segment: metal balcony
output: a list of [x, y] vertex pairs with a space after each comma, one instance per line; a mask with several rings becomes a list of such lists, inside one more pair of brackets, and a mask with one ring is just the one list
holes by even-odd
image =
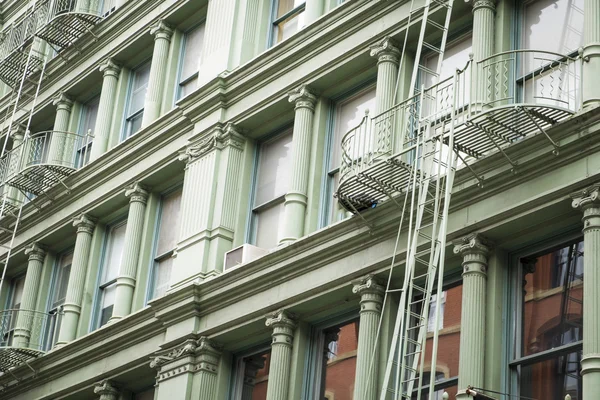
[[52, 187], [58, 184], [64, 184], [64, 179], [73, 173], [89, 156], [88, 151], [90, 147], [91, 139], [89, 135], [81, 135], [69, 132], [53, 131], [45, 131], [26, 137], [23, 143], [5, 154], [0, 161], [0, 174], [3, 184], [20, 190], [24, 193], [38, 196], [45, 193]]
[[54, 46], [59, 50], [65, 49], [86, 33], [91, 31], [92, 27], [102, 20], [107, 13], [105, 10], [109, 12], [112, 8], [109, 4], [111, 0], [47, 0], [41, 2], [38, 8], [44, 11], [38, 15], [46, 17], [38, 27], [37, 36]]
[[341, 148], [340, 183], [336, 194], [341, 206], [354, 213], [369, 208], [410, 188], [416, 138], [428, 129], [438, 151], [448, 151], [448, 133], [452, 126], [454, 134], [453, 149], [458, 153], [460, 165], [468, 167], [481, 183], [483, 178], [469, 165], [474, 160], [499, 151], [514, 168], [518, 165], [503, 151], [506, 147], [528, 136], [543, 134], [558, 154], [558, 145], [547, 131], [576, 112], [581, 104], [581, 59], [542, 51], [517, 50], [497, 54], [476, 63], [470, 61], [463, 70], [457, 70], [455, 75], [429, 88], [421, 88], [418, 94], [373, 117], [366, 115], [358, 126], [342, 137]]
[[58, 314], [50, 314], [29, 310], [12, 309], [0, 312], [0, 372], [6, 372], [11, 368], [22, 364], [33, 358], [40, 356], [50, 349], [55, 342], [57, 332]]

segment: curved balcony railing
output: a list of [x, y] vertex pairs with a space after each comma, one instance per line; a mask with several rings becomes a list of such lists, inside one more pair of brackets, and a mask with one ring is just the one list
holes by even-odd
[[0, 312], [0, 371], [5, 371], [41, 354], [50, 349], [55, 342], [60, 315], [56, 313], [52, 314], [30, 310], [16, 309], [10, 309]]

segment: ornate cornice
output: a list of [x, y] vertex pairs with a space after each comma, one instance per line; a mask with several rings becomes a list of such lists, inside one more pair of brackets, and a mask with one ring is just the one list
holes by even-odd
[[381, 41], [374, 45], [370, 46], [370, 56], [378, 58], [378, 64], [384, 62], [391, 62], [395, 64], [399, 63], [401, 53], [396, 44], [390, 37], [384, 37]]
[[584, 224], [584, 228], [583, 229], [584, 233], [589, 229], [596, 229], [600, 228], [600, 183], [598, 183], [571, 194], [572, 202], [572, 207], [583, 211], [583, 216], [582, 220]]
[[125, 192], [125, 196], [129, 198], [131, 203], [135, 202], [139, 202], [145, 204], [147, 203], [148, 196], [149, 194], [147, 188], [138, 182], [134, 182], [126, 188]]
[[496, 1], [494, 0], [465, 0], [465, 3], [470, 4], [471, 4], [473, 8], [473, 12], [477, 11], [479, 9], [486, 8], [491, 10], [494, 11], [496, 10]]
[[58, 110], [62, 109], [64, 110], [71, 111], [73, 104], [73, 100], [72, 100], [63, 93], [61, 92], [53, 99], [52, 104], [57, 107]]
[[99, 70], [103, 75], [104, 77], [111, 76], [117, 78], [118, 78], [119, 74], [121, 70], [121, 66], [113, 61], [113, 59], [109, 58], [108, 58], [100, 65]]
[[27, 255], [29, 261], [36, 261], [43, 262], [46, 254], [46, 250], [41, 246], [38, 243], [34, 242], [29, 247], [25, 249], [25, 255]]
[[217, 149], [221, 150], [229, 146], [230, 146], [239, 150], [243, 150], [246, 139], [235, 125], [231, 123], [227, 123], [224, 127], [221, 125], [217, 126], [212, 132], [200, 140], [188, 146], [179, 152], [178, 159], [187, 163], [193, 162], [214, 150]]
[[317, 98], [310, 90], [308, 86], [303, 84], [299, 87], [289, 92], [288, 95], [289, 102], [295, 104], [295, 109], [306, 108], [313, 112], [315, 108]]
[[119, 391], [116, 385], [112, 381], [108, 380], [104, 380], [96, 384], [94, 388], [94, 393], [100, 396], [101, 400], [115, 399], [119, 395]]
[[161, 19], [156, 22], [150, 29], [150, 34], [155, 37], [155, 40], [160, 39], [165, 39], [170, 41], [173, 33], [173, 29]]
[[83, 233], [92, 234], [96, 224], [96, 219], [91, 217], [86, 214], [82, 214], [73, 220], [73, 226], [77, 228], [77, 233]]
[[159, 368], [176, 360], [186, 356], [192, 355], [195, 353], [197, 346], [197, 341], [193, 339], [188, 339], [182, 343], [170, 349], [165, 350], [158, 352], [156, 356], [151, 358], [150, 367], [153, 368]]

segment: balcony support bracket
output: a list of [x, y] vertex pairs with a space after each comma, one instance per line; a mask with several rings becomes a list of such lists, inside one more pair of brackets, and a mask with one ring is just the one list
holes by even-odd
[[496, 141], [493, 137], [493, 132], [491, 132], [488, 128], [481, 125], [475, 122], [470, 122], [471, 124], [484, 132], [488, 138], [492, 143], [500, 152], [505, 158], [507, 161], [512, 167], [513, 174], [514, 173], [516, 173], [516, 168], [518, 164], [517, 162], [512, 160], [506, 153], [503, 149]]
[[525, 113], [529, 119], [537, 128], [541, 133], [543, 133], [553, 147], [554, 147], [553, 154], [558, 155], [559, 153], [559, 146], [549, 135], [532, 115], [532, 113], [527, 109], [523, 107], [520, 107], [521, 111]]
[[476, 179], [477, 179], [479, 188], [483, 188], [483, 183], [484, 177], [475, 172], [475, 171], [462, 155], [461, 155], [459, 151], [455, 151], [458, 157], [469, 170]]

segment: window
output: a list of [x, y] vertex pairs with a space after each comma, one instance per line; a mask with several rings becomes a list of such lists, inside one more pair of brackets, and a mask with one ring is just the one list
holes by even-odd
[[288, 189], [290, 176], [292, 136], [292, 129], [264, 143], [260, 146], [258, 167], [254, 198], [253, 219], [254, 242], [256, 246], [268, 249], [276, 247], [279, 239], [279, 232], [283, 217], [285, 195]]
[[[2, 328], [0, 330], [3, 334], [0, 338], [0, 346], [11, 346], [14, 338], [14, 330], [17, 322], [18, 312], [13, 312], [5, 315], [2, 321]], [[20, 309], [25, 280], [25, 275], [12, 280], [9, 300], [7, 306], [7, 310], [15, 310]]]
[[580, 400], [582, 392], [580, 370], [583, 328], [583, 241], [578, 240], [542, 252], [536, 255], [521, 259], [521, 279], [514, 279], [517, 284], [513, 291], [520, 311], [516, 323], [516, 332], [521, 332], [517, 335], [514, 347], [514, 360], [510, 363], [514, 385], [518, 388], [518, 395], [531, 398], [564, 399], [568, 393], [573, 400]]
[[272, 34], [271, 45], [274, 45], [290, 37], [299, 31], [304, 25], [304, 20], [305, 0], [273, 0], [273, 11]]
[[127, 138], [138, 132], [141, 128], [142, 118], [143, 118], [144, 106], [147, 90], [151, 65], [149, 61], [136, 69], [132, 72], [131, 83], [128, 100], [128, 107], [126, 119], [126, 128], [125, 137]]
[[196, 89], [198, 79], [200, 59], [202, 55], [205, 27], [204, 23], [199, 26], [186, 33], [182, 45], [182, 51], [183, 55], [180, 70], [178, 96], [177, 94], [178, 99], [184, 97], [191, 92]]
[[268, 349], [264, 349], [235, 357], [234, 372], [234, 386], [232, 392], [231, 400], [266, 400], [270, 363], [271, 350], [269, 345]]
[[49, 314], [53, 316], [48, 319], [45, 336], [46, 340], [45, 347], [47, 350], [53, 347], [58, 339], [58, 331], [57, 329], [60, 325], [60, 309], [65, 302], [68, 284], [73, 258], [73, 252], [69, 251], [59, 256], [58, 261], [55, 265], [51, 294], [51, 300]]
[[[470, 55], [472, 52], [472, 38], [470, 35], [469, 37], [460, 39], [450, 43], [446, 46], [442, 63], [439, 80], [440, 82], [453, 76], [457, 68], [458, 69], [464, 69], [470, 59]], [[430, 53], [425, 55], [424, 66], [432, 71], [436, 71], [439, 58], [439, 54], [435, 53]], [[435, 77], [430, 74], [425, 74], [422, 70], [421, 73], [426, 75], [422, 81], [426, 88], [432, 86], [435, 82]]]
[[160, 219], [155, 251], [154, 266], [154, 272], [151, 299], [163, 296], [169, 287], [173, 258], [172, 258], [177, 242], [179, 230], [180, 212], [180, 207], [182, 191], [178, 190], [163, 196], [161, 204]]
[[12, 280], [11, 287], [11, 294], [8, 309], [20, 309], [22, 297], [25, 281], [25, 276], [21, 276]]
[[327, 218], [324, 225], [328, 222], [336, 222], [344, 218], [345, 214], [344, 210], [340, 208], [339, 204], [333, 196], [337, 191], [339, 182], [339, 172], [341, 161], [341, 147], [342, 139], [346, 133], [359, 125], [365, 116], [368, 110], [373, 117], [375, 110], [376, 92], [375, 87], [371, 86], [356, 93], [334, 104], [333, 111], [333, 132], [331, 142], [331, 148], [327, 175], [328, 201], [327, 203], [328, 211], [326, 215]]
[[310, 398], [319, 399], [329, 398], [340, 399], [351, 399], [353, 396], [356, 365], [356, 357], [358, 344], [359, 322], [356, 318], [336, 325], [317, 328], [313, 339], [314, 351], [314, 361], [311, 367], [311, 381], [314, 382]]
[[99, 289], [99, 298], [100, 302], [99, 313], [98, 326], [102, 326], [106, 324], [112, 315], [113, 308], [115, 300], [116, 284], [122, 257], [126, 226], [126, 221], [114, 225], [109, 228], [107, 236], [102, 269], [101, 273]]
[[95, 134], [95, 128], [100, 98], [97, 96], [85, 104], [82, 111], [82, 116], [80, 124], [79, 134], [81, 135], [76, 155], [76, 167], [81, 168], [89, 162], [91, 151], [93, 134]]

